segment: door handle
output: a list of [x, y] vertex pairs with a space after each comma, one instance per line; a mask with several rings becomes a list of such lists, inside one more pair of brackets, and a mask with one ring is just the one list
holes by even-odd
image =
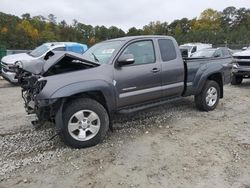
[[160, 71], [160, 69], [158, 68], [154, 68], [150, 71], [153, 73], [156, 73]]

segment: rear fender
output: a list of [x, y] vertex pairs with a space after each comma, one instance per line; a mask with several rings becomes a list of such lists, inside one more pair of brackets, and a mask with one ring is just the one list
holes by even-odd
[[207, 80], [212, 80], [216, 81], [219, 85], [221, 89], [221, 98], [223, 95], [223, 66], [219, 64], [217, 65], [215, 65], [208, 68], [204, 71], [202, 71], [202, 68], [200, 68], [196, 75], [196, 77], [194, 79], [193, 86], [195, 93], [195, 94], [199, 94], [202, 90]]

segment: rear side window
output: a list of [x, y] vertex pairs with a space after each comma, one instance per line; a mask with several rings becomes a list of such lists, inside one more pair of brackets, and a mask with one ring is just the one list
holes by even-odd
[[176, 50], [174, 45], [172, 41], [173, 40], [167, 39], [159, 39], [158, 41], [160, 49], [161, 57], [164, 62], [173, 60], [177, 58]]

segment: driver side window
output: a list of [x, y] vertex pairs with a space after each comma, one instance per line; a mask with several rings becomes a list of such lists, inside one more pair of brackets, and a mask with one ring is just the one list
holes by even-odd
[[151, 41], [138, 41], [140, 42], [135, 42], [126, 47], [123, 53], [124, 54], [131, 54], [135, 57], [134, 58], [135, 61], [133, 65], [137, 65], [144, 64], [154, 63], [155, 61], [155, 55], [154, 51], [153, 42]]
[[214, 52], [214, 57], [222, 57], [222, 53], [221, 50], [216, 50], [215, 54]]

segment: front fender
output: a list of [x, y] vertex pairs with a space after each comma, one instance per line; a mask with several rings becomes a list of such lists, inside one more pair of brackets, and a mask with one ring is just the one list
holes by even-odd
[[38, 99], [50, 99], [65, 98], [78, 94], [86, 92], [96, 91], [100, 91], [103, 95], [110, 110], [114, 109], [115, 105], [114, 87], [113, 85], [108, 83], [108, 82], [101, 80], [96, 80], [92, 81], [85, 81], [73, 83], [66, 85], [58, 89], [48, 96], [44, 96], [42, 92], [38, 97]]

